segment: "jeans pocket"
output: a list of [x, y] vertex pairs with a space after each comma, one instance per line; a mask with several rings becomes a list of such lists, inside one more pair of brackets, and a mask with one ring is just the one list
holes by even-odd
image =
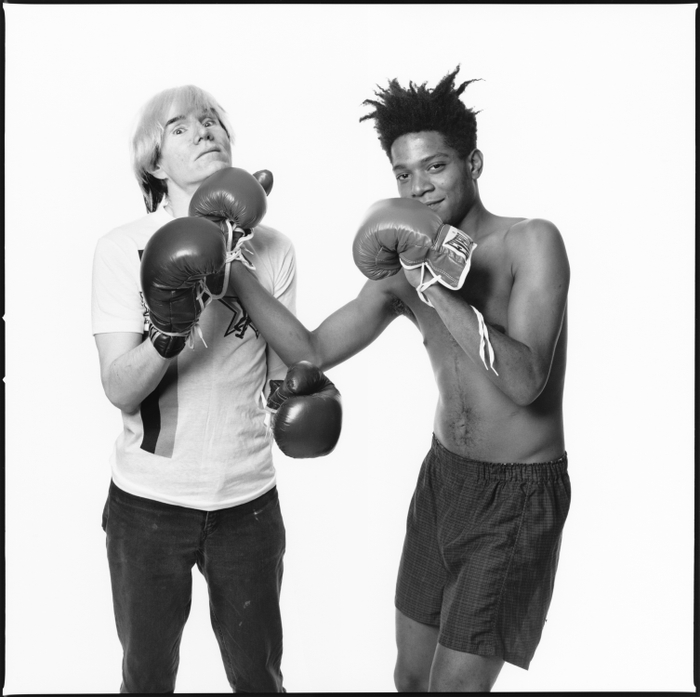
[[251, 502], [254, 504], [252, 510], [253, 514], [256, 518], [267, 511], [271, 507], [279, 507], [279, 498], [277, 488], [273, 487], [270, 491], [263, 495], [258, 500]]

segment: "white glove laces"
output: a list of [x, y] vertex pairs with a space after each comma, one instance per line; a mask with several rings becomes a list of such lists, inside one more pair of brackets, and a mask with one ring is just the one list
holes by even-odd
[[433, 306], [429, 299], [424, 295], [424, 291], [432, 285], [440, 280], [440, 276], [436, 276], [431, 273], [431, 277], [429, 280], [425, 281], [426, 264], [421, 264], [421, 280], [420, 284], [415, 288], [421, 300], [430, 306], [433, 307]]
[[489, 364], [487, 364], [485, 356], [485, 347], [488, 349], [490, 366], [494, 373], [498, 376], [498, 374], [494, 367], [495, 353], [489, 339], [487, 326], [482, 315], [475, 307], [471, 306], [478, 319], [480, 338], [480, 344], [479, 351], [481, 359], [488, 372], [489, 368]]
[[[255, 233], [252, 231], [247, 235], [243, 229], [233, 224], [230, 220], [226, 220], [227, 228], [227, 250], [225, 262], [224, 282], [220, 294], [213, 294], [207, 288], [207, 291], [211, 297], [207, 304], [212, 300], [217, 300], [223, 297], [227, 292], [230, 275], [230, 266], [232, 262], [238, 260], [245, 266], [251, 270], [255, 270], [254, 265], [244, 256], [243, 251], [254, 253], [251, 249], [243, 249], [244, 242], [251, 239]], [[235, 247], [231, 250], [234, 231], [239, 231], [245, 234], [240, 235], [236, 243]]]

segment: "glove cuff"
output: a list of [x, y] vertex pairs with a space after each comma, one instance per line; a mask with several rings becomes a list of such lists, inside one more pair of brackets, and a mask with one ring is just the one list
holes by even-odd
[[149, 339], [159, 354], [164, 358], [170, 358], [179, 354], [185, 347], [187, 340], [187, 335], [177, 335], [167, 334], [159, 330], [151, 323], [149, 330]]

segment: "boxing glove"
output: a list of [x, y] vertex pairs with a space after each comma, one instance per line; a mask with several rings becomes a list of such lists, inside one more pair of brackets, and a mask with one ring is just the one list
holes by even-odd
[[[220, 170], [207, 178], [196, 190], [190, 202], [189, 216], [205, 217], [220, 225], [223, 232], [227, 232], [226, 220], [230, 221], [233, 225], [245, 231], [250, 230], [261, 222], [267, 210], [266, 189], [257, 178], [241, 168], [228, 167]], [[268, 172], [263, 170], [257, 173], [261, 180], [271, 187], [272, 175]]]
[[141, 259], [140, 274], [142, 290], [150, 321], [149, 336], [159, 354], [167, 358], [175, 356], [183, 349], [192, 333], [205, 306], [206, 277], [221, 272], [226, 260], [226, 243], [221, 231], [216, 224], [204, 218], [182, 217], [169, 222], [154, 233], [145, 246]]
[[285, 455], [294, 458], [312, 458], [327, 455], [334, 449], [340, 436], [342, 421], [342, 404], [340, 394], [334, 385], [318, 367], [307, 361], [302, 361], [290, 366], [284, 381], [271, 381], [272, 392], [266, 405], [272, 414], [271, 423], [273, 435], [278, 446]]
[[268, 196], [271, 192], [274, 180], [272, 173], [268, 170], [260, 170], [252, 174], [261, 185]]
[[433, 277], [417, 288], [421, 299], [429, 303], [422, 291], [436, 281], [453, 290], [461, 289], [471, 265], [471, 256], [476, 244], [466, 233], [459, 229], [443, 223], [440, 217], [426, 205], [412, 199], [394, 198], [379, 201], [369, 208], [353, 241], [353, 257], [356, 264], [366, 277], [377, 280], [396, 274], [402, 267], [409, 269], [419, 268], [430, 271]]
[[[204, 217], [218, 224], [227, 237], [227, 262], [238, 260], [254, 271], [254, 265], [244, 254], [244, 243], [253, 237], [253, 228], [260, 223], [266, 213], [267, 205], [266, 197], [272, 187], [273, 180], [272, 175], [268, 170], [261, 170], [252, 175], [243, 169], [230, 167], [218, 171], [206, 179], [195, 192], [190, 202], [189, 215]], [[221, 273], [206, 280], [215, 300], [222, 297], [227, 293], [230, 266], [228, 262]]]

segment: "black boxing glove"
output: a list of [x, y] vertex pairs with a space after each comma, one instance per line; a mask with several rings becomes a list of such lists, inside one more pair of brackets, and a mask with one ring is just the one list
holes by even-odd
[[[240, 168], [229, 167], [220, 170], [208, 177], [196, 190], [189, 204], [189, 215], [206, 218], [217, 224], [227, 237], [228, 262], [238, 260], [254, 271], [254, 265], [244, 254], [244, 242], [253, 238], [253, 228], [261, 222], [267, 210], [267, 195], [272, 188], [273, 178], [269, 170], [261, 170], [253, 175]], [[227, 290], [229, 267], [227, 263], [223, 273], [216, 277], [208, 279], [208, 285], [216, 298], [222, 297]]]
[[145, 246], [141, 260], [140, 272], [141, 284], [150, 322], [149, 337], [159, 354], [167, 359], [181, 352], [198, 322], [199, 317], [206, 304], [204, 296], [208, 291], [205, 280], [207, 276], [220, 273], [226, 261], [226, 241], [217, 225], [204, 218], [184, 217], [170, 221], [153, 234]]
[[271, 424], [273, 435], [278, 446], [285, 455], [294, 458], [311, 458], [328, 455], [335, 448], [340, 435], [342, 423], [342, 405], [340, 393], [333, 384], [318, 367], [307, 361], [302, 361], [290, 367], [284, 381], [270, 381], [273, 392], [268, 399], [267, 406], [272, 412]]

